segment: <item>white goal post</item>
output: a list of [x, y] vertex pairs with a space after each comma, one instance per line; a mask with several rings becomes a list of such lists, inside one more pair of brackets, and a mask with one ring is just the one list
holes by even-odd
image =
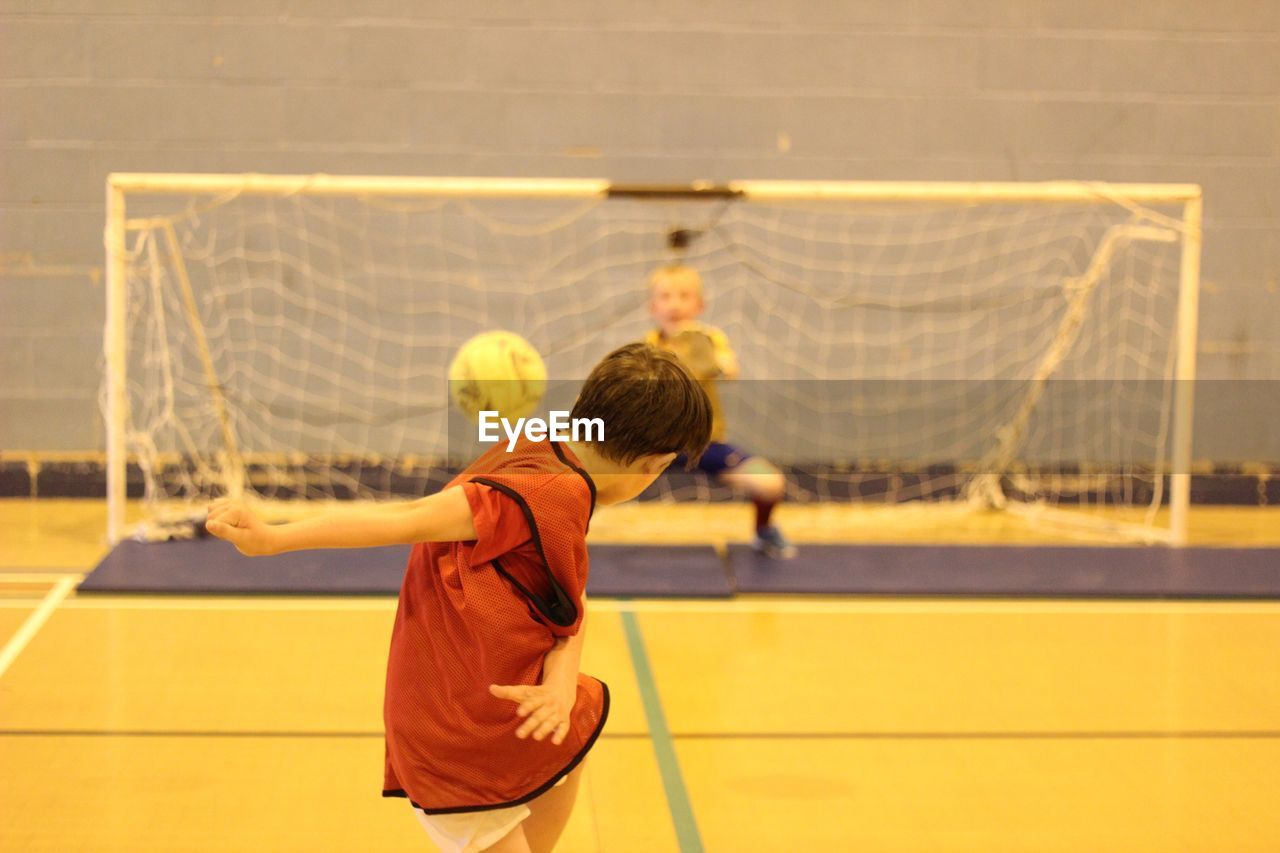
[[[796, 500], [940, 501], [1017, 511], [1050, 523], [1081, 524], [1108, 537], [1180, 544], [1187, 540], [1202, 208], [1201, 188], [1190, 184], [745, 181], [664, 186], [618, 185], [605, 180], [116, 173], [107, 181], [105, 378], [108, 538], [123, 539], [130, 465], [142, 470], [148, 505], [203, 502], [211, 495], [249, 491], [262, 497], [388, 497], [405, 493], [403, 472], [449, 462], [443, 376], [448, 353], [475, 331], [505, 327], [525, 335], [543, 352], [555, 379], [580, 379], [599, 356], [644, 332], [646, 272], [677, 259], [702, 271], [708, 292], [706, 321], [725, 328], [755, 370], [726, 408], [748, 443], [792, 471]], [[708, 485], [676, 485], [663, 496], [708, 495]], [[668, 239], [677, 231], [691, 236], [690, 246]]]

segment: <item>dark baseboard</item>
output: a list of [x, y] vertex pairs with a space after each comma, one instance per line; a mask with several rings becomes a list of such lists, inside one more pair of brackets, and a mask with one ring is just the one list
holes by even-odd
[[[882, 500], [886, 494], [927, 495], [937, 500], [958, 495], [960, 479], [954, 466], [932, 466], [924, 471], [892, 474], [869, 470], [860, 472], [847, 466], [806, 465], [785, 470], [789, 480], [803, 494], [818, 494], [831, 501]], [[323, 487], [312, 491], [311, 497], [350, 499], [370, 493], [419, 496], [439, 489], [456, 475], [458, 468], [380, 461], [348, 461], [327, 467], [337, 477], [326, 477]], [[100, 461], [49, 461], [34, 465], [16, 460], [0, 462], [0, 497], [70, 498], [103, 499], [106, 492], [106, 466]], [[1280, 506], [1280, 476], [1270, 476], [1270, 470], [1280, 471], [1279, 462], [1273, 466], [1224, 465], [1192, 476], [1192, 504], [1203, 505]], [[639, 499], [655, 501], [671, 494], [703, 494], [714, 500], [731, 499], [732, 492], [699, 479], [703, 475], [673, 470]], [[1059, 498], [1062, 504], [1126, 501], [1143, 505], [1151, 500], [1150, 486], [1119, 496], [1104, 476], [1080, 477], [1082, 487]], [[271, 483], [264, 470], [251, 467], [248, 475], [265, 495], [283, 500], [304, 497], [300, 489]], [[140, 469], [130, 465], [127, 475], [127, 497], [138, 500], [144, 496], [144, 479]]]

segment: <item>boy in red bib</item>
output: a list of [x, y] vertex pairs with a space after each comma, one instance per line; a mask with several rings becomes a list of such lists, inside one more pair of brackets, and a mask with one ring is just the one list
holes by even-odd
[[579, 672], [588, 563], [585, 537], [594, 505], [625, 501], [639, 494], [680, 454], [696, 460], [709, 442], [713, 411], [705, 393], [675, 357], [652, 347], [634, 343], [609, 354], [587, 378], [570, 417], [603, 420], [604, 440], [596, 443], [520, 441], [510, 453], [502, 443], [479, 458], [441, 492], [411, 503], [340, 512], [286, 525], [265, 526], [242, 504], [223, 500], [212, 505], [207, 529], [251, 556], [301, 549], [413, 544], [392, 635], [385, 696], [386, 756], [383, 796], [408, 797], [428, 834], [443, 850], [550, 851], [568, 820], [585, 756], [599, 735], [608, 713], [609, 693], [603, 682]]

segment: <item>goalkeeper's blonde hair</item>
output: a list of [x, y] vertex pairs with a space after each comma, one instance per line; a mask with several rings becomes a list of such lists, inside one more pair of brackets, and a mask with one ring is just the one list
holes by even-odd
[[684, 279], [692, 283], [699, 296], [703, 296], [703, 286], [701, 274], [694, 268], [678, 262], [674, 262], [655, 269], [649, 278], [649, 289], [651, 294], [661, 281]]

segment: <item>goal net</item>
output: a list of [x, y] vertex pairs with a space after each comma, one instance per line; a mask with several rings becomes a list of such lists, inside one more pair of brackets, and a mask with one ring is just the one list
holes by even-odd
[[[450, 409], [446, 371], [457, 346], [479, 332], [504, 328], [526, 337], [541, 353], [562, 403], [601, 356], [649, 330], [647, 280], [656, 267], [679, 261], [701, 272], [706, 299], [703, 321], [723, 329], [737, 350], [743, 378], [721, 386], [730, 441], [781, 466], [794, 502], [848, 501], [971, 513], [1000, 510], [1117, 537], [1178, 541], [1185, 530], [1199, 238], [1199, 188], [1179, 185], [740, 182], [722, 187], [618, 187], [605, 181], [231, 176], [113, 175], [109, 183], [107, 368], [103, 397], [107, 421], [111, 537], [122, 538], [127, 491], [144, 498], [144, 524], [222, 493], [276, 500], [416, 497], [442, 484], [482, 448]], [[668, 501], [730, 498], [731, 492], [698, 474], [672, 472], [645, 496]]]

